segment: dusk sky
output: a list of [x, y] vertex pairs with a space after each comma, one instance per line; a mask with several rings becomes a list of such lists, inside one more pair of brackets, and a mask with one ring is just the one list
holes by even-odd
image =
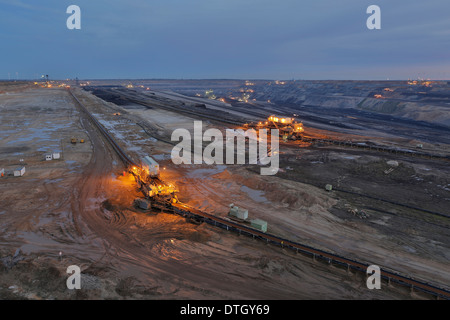
[[[133, 0], [127, 1], [87, 0], [0, 0], [0, 30], [1, 44], [0, 79], [33, 79], [47, 73], [51, 79], [79, 78], [84, 79], [126, 78], [223, 79], [388, 79], [392, 80], [414, 78], [450, 79], [450, 0], [411, 1], [405, 0], [308, 0]], [[81, 7], [81, 30], [70, 30], [66, 28], [67, 7], [73, 4]], [[371, 4], [381, 7], [381, 30], [370, 30], [366, 27], [367, 9]]]

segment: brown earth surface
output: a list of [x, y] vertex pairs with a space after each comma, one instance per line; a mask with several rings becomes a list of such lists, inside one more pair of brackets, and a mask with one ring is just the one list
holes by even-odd
[[[428, 297], [401, 287], [384, 284], [382, 290], [368, 290], [363, 275], [314, 261], [309, 258], [204, 224], [195, 225], [174, 214], [142, 211], [133, 206], [133, 200], [141, 195], [131, 175], [125, 173], [122, 163], [65, 89], [34, 88], [0, 95], [0, 160], [7, 173], [0, 182], [0, 299], [349, 299], [423, 299]], [[427, 216], [428, 223], [416, 222], [398, 208], [384, 208], [385, 214], [366, 208], [370, 218], [360, 219], [346, 211], [350, 207], [368, 207], [370, 203], [334, 192], [329, 193], [314, 184], [327, 165], [327, 173], [318, 184], [328, 181], [364, 191], [375, 189], [384, 197], [382, 184], [409, 185], [406, 174], [426, 180], [406, 188], [399, 198], [407, 199], [410, 194], [418, 196], [416, 204], [423, 204], [431, 194], [440, 196], [432, 208], [441, 211], [446, 208], [448, 195], [442, 186], [449, 172], [436, 170], [433, 163], [403, 160], [397, 175], [382, 175], [384, 157], [306, 148], [286, 148], [281, 158], [282, 172], [275, 177], [262, 177], [255, 168], [246, 166], [175, 166], [169, 159], [173, 145], [157, 139], [170, 140], [170, 133], [175, 127], [191, 128], [193, 119], [173, 112], [135, 107], [123, 108], [104, 101], [84, 91], [74, 90], [75, 94], [112, 134], [123, 148], [135, 159], [147, 154], [155, 155], [160, 163], [162, 180], [177, 184], [181, 201], [212, 214], [225, 217], [232, 202], [249, 210], [250, 217], [268, 220], [270, 233], [361, 260], [376, 263], [415, 277], [443, 284], [449, 283], [448, 221]], [[68, 290], [66, 267], [77, 264], [82, 270], [82, 290]], [[62, 151], [62, 160], [44, 161], [44, 155], [55, 150]], [[12, 177], [12, 169], [25, 164], [26, 172], [23, 177]], [[85, 143], [70, 144], [72, 137], [85, 139]], [[420, 185], [432, 181], [428, 195]], [[148, 124], [147, 132], [137, 124], [143, 121]]]

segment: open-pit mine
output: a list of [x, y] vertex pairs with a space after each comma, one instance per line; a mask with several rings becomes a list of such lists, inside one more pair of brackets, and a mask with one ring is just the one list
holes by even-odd
[[[333, 81], [227, 80], [127, 80], [51, 81], [45, 79], [35, 82], [0, 82], [0, 299], [412, 299], [450, 299], [450, 84], [444, 81]], [[173, 161], [173, 151], [180, 142], [172, 136], [178, 128], [192, 136], [192, 149], [182, 150], [189, 162]], [[74, 265], [81, 268], [81, 290], [69, 290], [67, 286], [67, 268]], [[369, 265], [380, 267], [381, 289], [370, 289], [367, 285]], [[263, 154], [252, 155], [264, 129], [272, 140]], [[200, 121], [204, 132], [222, 132], [213, 141], [195, 133], [195, 123]], [[258, 133], [252, 137], [244, 136], [230, 154], [227, 143], [249, 130]], [[270, 174], [260, 174], [270, 157], [277, 157], [277, 168]], [[216, 161], [195, 158], [195, 150], [213, 157]], [[231, 140], [225, 132], [238, 132]]]

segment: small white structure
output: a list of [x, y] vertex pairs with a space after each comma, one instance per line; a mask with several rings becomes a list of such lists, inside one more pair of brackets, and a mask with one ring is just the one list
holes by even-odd
[[48, 161], [52, 160], [53, 158], [52, 159], [52, 154], [46, 154], [45, 156], [45, 160]]
[[58, 158], [59, 160], [61, 156], [60, 152], [53, 152], [52, 157], [57, 160]]
[[23, 176], [25, 173], [25, 167], [20, 167], [14, 170], [14, 176]]
[[147, 174], [152, 177], [158, 176], [159, 174], [159, 164], [152, 158], [148, 156], [145, 156], [142, 160], [142, 167]]
[[248, 210], [241, 208], [238, 207], [233, 204], [230, 204], [230, 208], [229, 215], [233, 217], [235, 217], [239, 219], [246, 220], [248, 217]]

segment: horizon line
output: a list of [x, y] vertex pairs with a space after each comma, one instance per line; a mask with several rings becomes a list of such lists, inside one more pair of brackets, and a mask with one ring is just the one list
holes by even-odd
[[[271, 79], [257, 78], [78, 78], [78, 81], [142, 81], [146, 80], [155, 81], [167, 80], [174, 81], [287, 81], [291, 82], [300, 81], [348, 81], [357, 82], [361, 81], [366, 82], [389, 82], [412, 81], [450, 81], [450, 79], [433, 79], [429, 78], [425, 79], [420, 78], [414, 79], [368, 79], [325, 79], [327, 78], [319, 79], [289, 79], [275, 78]], [[46, 81], [45, 79], [39, 78], [27, 79], [0, 79], [1, 82], [12, 82], [35, 81]], [[49, 81], [76, 81], [76, 78], [54, 79], [49, 78]]]

